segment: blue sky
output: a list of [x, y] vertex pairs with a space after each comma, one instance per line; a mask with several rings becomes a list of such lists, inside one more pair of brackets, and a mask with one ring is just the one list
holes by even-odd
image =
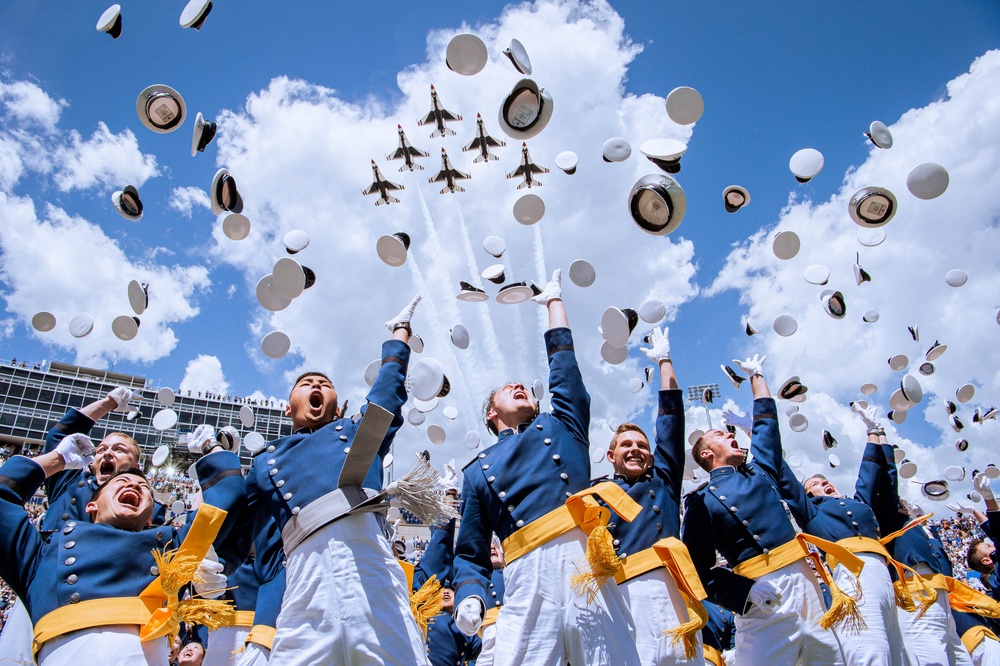
[[[433, 297], [417, 312], [432, 354], [457, 376], [459, 412], [439, 457], [466, 457], [461, 434], [477, 427], [476, 407], [490, 384], [544, 375], [537, 307], [488, 305], [489, 314], [447, 301], [473, 259], [480, 270], [488, 263], [478, 244], [487, 233], [504, 235], [517, 279], [536, 279], [580, 256], [598, 266], [599, 281], [590, 291], [567, 286], [567, 303], [595, 403], [592, 442], [603, 447], [609, 418], [649, 420], [652, 393], [629, 394], [623, 386], [646, 365], [634, 334], [628, 362], [615, 368], [599, 361], [596, 327], [608, 305], [636, 307], [650, 293], [665, 300], [680, 383], [719, 382], [735, 406], [748, 409], [749, 394], [731, 391], [718, 364], [758, 351], [768, 353], [773, 387], [794, 373], [811, 386], [808, 431], [785, 438], [813, 470], [826, 461], [818, 441], [825, 426], [845, 440], [858, 439], [858, 425], [845, 406], [865, 380], [880, 384], [876, 402], [886, 407], [894, 381], [883, 359], [904, 346], [899, 322], [919, 320], [927, 335], [950, 333], [954, 359], [898, 434], [924, 466], [935, 470], [955, 453], [941, 404], [965, 380], [977, 384], [976, 405], [1000, 401], [993, 353], [1000, 327], [975, 326], [969, 303], [995, 313], [1000, 300], [985, 288], [995, 277], [995, 260], [971, 250], [990, 246], [997, 210], [986, 181], [966, 183], [982, 203], [957, 200], [957, 167], [992, 159], [975, 142], [950, 138], [967, 124], [947, 112], [948, 85], [997, 44], [1000, 10], [986, 2], [839, 4], [598, 3], [421, 5], [413, 3], [366, 4], [218, 2], [200, 33], [177, 26], [183, 2], [123, 3], [125, 33], [117, 41], [93, 29], [106, 3], [5, 2], [0, 8], [0, 85], [4, 85], [0, 138], [20, 158], [20, 172], [0, 181], [6, 201], [1, 218], [2, 356], [106, 365], [117, 349], [117, 370], [146, 375], [158, 383], [283, 396], [297, 369], [321, 366], [356, 405], [365, 393], [360, 372], [377, 355], [382, 323], [424, 286]], [[547, 217], [532, 229], [509, 219], [514, 186], [501, 175], [517, 164], [516, 143], [497, 127], [496, 107], [518, 75], [498, 54], [512, 35], [520, 38], [535, 61], [535, 79], [552, 90], [557, 105], [550, 128], [528, 144], [536, 161], [551, 168], [538, 192], [548, 203]], [[778, 265], [770, 254], [769, 233], [795, 228], [806, 251], [848, 271], [858, 249], [877, 280], [866, 293], [843, 281], [851, 324], [810, 318], [792, 339], [777, 338], [768, 328], [777, 311], [817, 312], [816, 287], [798, 285], [806, 256]], [[688, 196], [688, 212], [680, 228], [666, 239], [643, 235], [628, 218], [624, 199], [633, 180], [656, 170], [637, 150], [642, 141], [659, 136], [682, 138], [690, 145], [678, 177]], [[151, 283], [151, 315], [134, 344], [115, 341], [106, 322], [83, 342], [30, 330], [34, 310], [58, 310], [61, 327], [74, 312], [112, 308], [86, 300], [105, 289], [126, 313], [125, 284], [145, 270]], [[281, 234], [292, 228], [306, 228], [315, 243], [301, 258], [319, 275], [309, 299], [273, 316], [258, 306], [252, 288], [278, 257]], [[206, 190], [221, 165], [234, 171], [255, 226], [246, 242], [227, 241], [209, 209], [169, 205], [179, 187]], [[843, 204], [859, 183], [889, 185], [903, 203], [882, 250], [833, 242], [856, 233]], [[177, 132], [159, 136], [142, 127], [134, 111], [139, 90], [163, 82], [183, 93], [191, 116]], [[943, 209], [918, 208], [903, 185], [908, 169], [922, 161], [940, 161], [952, 174], [952, 189], [937, 202]], [[443, 49], [451, 35], [470, 31], [484, 36], [492, 64], [475, 78], [443, 70]], [[907, 247], [930, 248], [950, 267], [967, 266], [972, 278], [959, 303], [952, 291], [935, 295], [906, 276], [933, 270]], [[464, 115], [455, 139], [430, 139], [414, 122], [430, 106], [426, 83], [435, 83], [445, 106]], [[706, 113], [695, 126], [679, 127], [666, 119], [661, 98], [678, 85], [695, 86], [706, 100]], [[492, 135], [508, 140], [498, 165], [472, 165], [458, 147], [471, 139], [478, 110]], [[442, 144], [458, 167], [474, 174], [466, 194], [443, 196], [419, 178], [435, 171]], [[409, 267], [389, 270], [374, 257], [374, 238], [401, 229], [412, 233], [416, 246]], [[421, 174], [401, 174], [383, 156], [394, 148], [397, 121], [415, 145], [432, 153]], [[401, 205], [375, 208], [359, 191], [369, 184], [372, 157], [388, 178], [406, 183]], [[147, 210], [141, 223], [124, 222], [112, 209], [109, 194], [136, 178]], [[806, 186], [797, 184], [787, 169], [790, 154], [807, 146], [824, 152], [825, 170]], [[861, 133], [876, 119], [917, 137], [877, 156]], [[201, 155], [189, 157], [193, 114], [220, 121], [219, 138]], [[260, 355], [259, 337], [279, 327], [292, 337], [293, 353], [275, 362]], [[47, 126], [12, 89], [25, 81], [45, 95], [58, 119]], [[630, 140], [634, 154], [624, 165], [606, 165], [598, 159], [602, 141], [617, 134]], [[935, 219], [971, 216], [962, 230], [971, 247], [928, 231]], [[731, 216], [721, 206], [721, 190], [736, 183], [751, 191], [751, 205]], [[995, 96], [966, 90], [967, 113], [996, 121]], [[469, 355], [447, 348], [446, 330], [460, 320], [474, 333]], [[581, 173], [569, 178], [554, 168], [554, 155], [568, 147], [581, 154]], [[60, 280], [27, 260], [60, 237], [72, 247], [50, 247]], [[74, 219], [72, 234], [36, 234], [26, 221]], [[881, 328], [860, 326], [860, 304], [885, 311]], [[86, 152], [102, 122], [114, 150]], [[749, 311], [765, 334], [748, 340], [739, 322]], [[424, 448], [427, 438], [417, 429], [400, 437], [402, 448]], [[969, 316], [969, 325], [933, 331], [935, 324]], [[34, 206], [34, 215], [10, 212], [13, 199]], [[459, 231], [466, 228], [474, 254], [460, 252]], [[967, 464], [982, 466], [987, 459], [973, 445]], [[845, 467], [853, 468], [855, 449], [844, 448]], [[989, 423], [968, 438], [990, 439]], [[938, 310], [920, 310], [921, 292]]]

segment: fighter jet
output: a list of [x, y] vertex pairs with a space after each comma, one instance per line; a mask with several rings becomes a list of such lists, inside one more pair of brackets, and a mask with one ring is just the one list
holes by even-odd
[[507, 175], [508, 179], [516, 177], [523, 177], [523, 182], [518, 185], [516, 189], [521, 189], [525, 187], [542, 186], [541, 182], [534, 179], [533, 174], [549, 173], [549, 169], [535, 164], [531, 160], [526, 143], [522, 143], [522, 157], [521, 164], [515, 169]]
[[436, 134], [440, 136], [455, 135], [455, 131], [445, 127], [445, 122], [462, 120], [462, 116], [441, 108], [437, 94], [433, 85], [431, 87], [432, 110], [425, 117], [417, 121], [418, 125], [423, 125], [435, 122], [436, 130], [429, 135], [432, 139]]
[[454, 182], [458, 180], [470, 179], [471, 176], [456, 169], [451, 166], [446, 152], [443, 147], [441, 151], [442, 165], [441, 170], [434, 176], [428, 179], [430, 183], [441, 182], [446, 182], [446, 186], [440, 191], [441, 194], [458, 192], [463, 192], [466, 190]]
[[488, 151], [492, 147], [502, 147], [506, 145], [504, 141], [499, 141], [487, 134], [480, 114], [477, 114], [477, 135], [467, 146], [463, 147], [463, 151], [478, 150], [479, 154], [472, 162], [477, 163], [492, 160], [499, 160], [499, 158]]
[[405, 168], [411, 171], [415, 169], [423, 170], [424, 166], [414, 163], [414, 157], [428, 157], [430, 153], [415, 148], [411, 146], [400, 124], [398, 126], [399, 147], [394, 152], [387, 155], [386, 160], [404, 159], [405, 163], [398, 169], [401, 173]]
[[381, 197], [375, 203], [376, 206], [393, 203], [400, 203], [399, 199], [389, 195], [388, 191], [404, 190], [404, 185], [394, 183], [383, 178], [374, 160], [372, 160], [371, 165], [374, 179], [372, 184], [367, 188], [362, 191], [363, 195], [369, 195], [377, 192]]

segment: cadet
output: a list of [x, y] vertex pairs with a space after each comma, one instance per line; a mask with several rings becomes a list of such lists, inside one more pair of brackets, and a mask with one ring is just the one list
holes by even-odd
[[588, 521], [601, 512], [590, 495], [606, 496], [608, 504], [634, 518], [639, 508], [612, 482], [590, 489], [589, 435], [590, 399], [582, 381], [561, 296], [561, 270], [557, 269], [545, 289], [532, 299], [547, 308], [549, 328], [544, 335], [550, 370], [549, 381], [553, 412], [541, 414], [526, 386], [515, 382], [496, 389], [485, 402], [485, 423], [499, 441], [464, 468], [462, 517], [456, 549], [456, 626], [470, 637], [479, 630], [485, 613], [491, 572], [490, 543], [492, 533], [501, 538], [506, 559], [504, 606], [496, 621], [495, 665], [563, 663], [618, 666], [638, 664], [631, 615], [613, 579], [597, 587], [613, 574], [617, 562], [597, 562], [612, 565], [610, 572], [588, 578], [595, 584], [582, 597], [571, 589], [571, 579], [588, 546], [586, 532], [576, 529], [582, 522], [599, 535], [608, 531]]
[[614, 481], [644, 508], [635, 522], [617, 521], [609, 526], [623, 566], [616, 579], [636, 622], [636, 646], [643, 665], [702, 664], [704, 660], [699, 633], [708, 614], [701, 603], [706, 594], [696, 575], [685, 576], [685, 572], [694, 572], [686, 547], [680, 540], [680, 501], [684, 467], [684, 405], [670, 356], [668, 329], [653, 329], [648, 339], [651, 347], [640, 350], [659, 367], [661, 381], [655, 430], [656, 450], [651, 453], [648, 439], [640, 426], [626, 422], [617, 428], [606, 455], [614, 468]]
[[[782, 458], [775, 403], [762, 376], [762, 356], [736, 363], [750, 379], [754, 397], [751, 447], [755, 461], [746, 464], [746, 455], [730, 431], [710, 430], [697, 440], [691, 452], [696, 463], [711, 474], [708, 482], [686, 497], [686, 510], [682, 524], [682, 536], [711, 600], [736, 613], [736, 651], [741, 664], [845, 664], [837, 633], [820, 625], [825, 605], [813, 571], [807, 562], [808, 546], [798, 538], [775, 486], [779, 475], [775, 461]], [[716, 548], [734, 570], [716, 567]]]
[[704, 605], [709, 617], [701, 632], [706, 663], [712, 666], [726, 666], [726, 657], [730, 658], [729, 664], [736, 664], [735, 647], [735, 615], [731, 611], [705, 600]]
[[285, 556], [282, 548], [281, 535], [274, 520], [269, 518], [254, 542], [254, 553], [253, 566], [258, 585], [251, 630], [245, 639], [244, 649], [237, 662], [237, 666], [267, 666], [276, 631], [276, 624], [285, 590]]
[[385, 505], [377, 499], [382, 487], [382, 462], [402, 421], [401, 410], [407, 398], [404, 382], [409, 356], [410, 320], [419, 301], [419, 295], [387, 324], [393, 338], [382, 345], [382, 367], [369, 393], [360, 423], [339, 416], [338, 395], [331, 381], [322, 373], [308, 372], [299, 377], [292, 388], [286, 413], [292, 419], [293, 435], [270, 442], [265, 451], [254, 458], [247, 477], [248, 513], [256, 517], [258, 533], [269, 516], [280, 529], [286, 557], [286, 587], [269, 661], [272, 666], [333, 661], [346, 664], [426, 664], [424, 640], [410, 611], [408, 590], [402, 570], [395, 561], [376, 515]]
[[879, 483], [881, 446], [886, 443], [885, 433], [876, 417], [876, 409], [873, 404], [859, 414], [867, 428], [868, 439], [861, 463], [853, 499], [840, 494], [830, 481], [818, 474], [806, 479], [802, 485], [794, 482], [794, 475], [786, 464], [782, 465], [783, 482], [778, 485], [793, 515], [805, 533], [835, 542], [853, 552], [866, 563], [858, 579], [844, 567], [831, 561], [835, 583], [850, 596], [858, 597], [857, 608], [864, 621], [852, 632], [842, 631], [844, 654], [849, 664], [865, 664], [874, 663], [900, 666], [906, 663], [902, 634], [896, 612], [896, 594], [888, 568], [891, 558], [887, 550], [878, 540], [881, 535], [875, 509], [898, 506], [898, 494], [894, 485]]
[[[225, 538], [235, 523], [235, 514], [226, 512], [246, 499], [238, 456], [216, 447], [196, 463], [199, 476], [204, 482], [206, 500], [194, 521], [180, 529], [165, 527], [147, 529], [153, 510], [152, 491], [140, 469], [120, 470], [98, 488], [84, 509], [94, 520], [67, 521], [63, 529], [45, 538], [32, 526], [22, 505], [49, 477], [66, 469], [83, 469], [92, 459], [94, 448], [83, 435], [64, 438], [53, 451], [33, 459], [15, 456], [0, 469], [0, 574], [24, 602], [32, 621], [40, 666], [80, 666], [80, 654], [101, 655], [110, 663], [166, 665], [170, 636], [189, 611], [213, 610], [211, 601], [177, 602], [177, 589], [163, 589], [167, 581], [183, 583], [192, 578], [183, 570], [187, 557], [199, 562], [214, 540]], [[175, 556], [157, 560], [153, 553], [180, 547]], [[160, 574], [172, 574], [161, 582]]]
[[493, 569], [490, 575], [489, 589], [486, 599], [487, 609], [479, 633], [482, 639], [482, 649], [476, 661], [477, 666], [492, 666], [496, 635], [496, 620], [503, 605], [504, 593], [504, 581], [503, 572], [506, 565], [502, 545], [499, 538], [494, 534], [491, 539], [490, 558]]

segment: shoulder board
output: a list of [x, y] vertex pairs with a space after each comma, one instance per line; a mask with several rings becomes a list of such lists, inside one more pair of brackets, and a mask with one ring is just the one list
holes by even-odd
[[707, 487], [709, 482], [707, 481], [702, 484], [689, 493], [684, 496], [683, 500], [685, 507], [689, 503], [694, 496], [700, 495], [703, 489]]
[[604, 475], [599, 477], [591, 479], [591, 485], [595, 485], [601, 482], [611, 480], [610, 475]]
[[464, 472], [466, 468], [467, 468], [479, 460], [479, 459], [478, 455], [464, 465], [461, 469]]

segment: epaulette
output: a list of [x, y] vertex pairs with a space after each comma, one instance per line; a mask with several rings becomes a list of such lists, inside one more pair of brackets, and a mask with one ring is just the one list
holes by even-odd
[[601, 482], [610, 480], [612, 478], [608, 475], [604, 475], [599, 477], [591, 479], [590, 483], [591, 483], [592, 486], [596, 484]]
[[263, 453], [267, 450], [267, 446], [263, 447], [257, 451], [251, 454], [251, 458], [254, 458]]
[[682, 501], [683, 501], [685, 507], [687, 506], [693, 496], [699, 495], [704, 488], [709, 485], [709, 481], [707, 481], [702, 484], [684, 496]]
[[461, 471], [463, 471], [474, 463], [478, 461], [479, 459], [478, 455], [475, 457], [467, 463], [461, 468]]

